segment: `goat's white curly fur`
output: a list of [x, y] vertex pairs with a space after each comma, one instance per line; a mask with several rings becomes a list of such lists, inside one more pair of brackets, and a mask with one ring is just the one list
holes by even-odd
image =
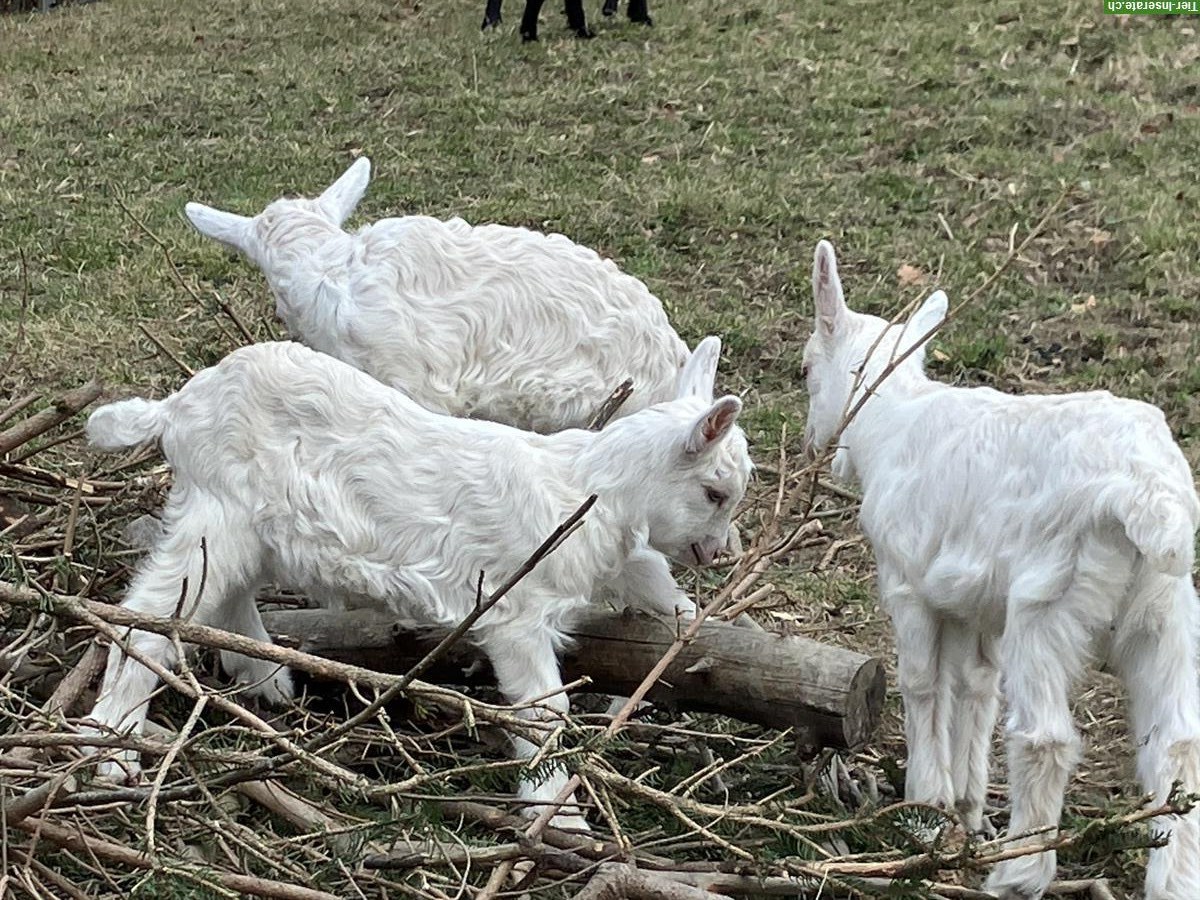
[[[1188, 792], [1200, 792], [1200, 692], [1197, 668], [1198, 606], [1191, 577], [1193, 538], [1200, 512], [1191, 472], [1158, 408], [1101, 392], [1053, 396], [1009, 396], [987, 388], [957, 388], [933, 382], [923, 372], [923, 348], [898, 365], [838, 436], [844, 415], [895, 358], [932, 330], [946, 316], [946, 296], [937, 291], [904, 326], [852, 311], [845, 304], [832, 245], [820, 243], [812, 270], [817, 322], [805, 352], [810, 402], [806, 439], [811, 447], [824, 448], [837, 436], [834, 471], [862, 483], [861, 524], [876, 553], [881, 597], [895, 629], [908, 744], [907, 797], [959, 810], [968, 828], [982, 827], [989, 751], [998, 703], [997, 675], [1003, 673], [1011, 796], [1010, 835], [1058, 826], [1066, 782], [1080, 754], [1070, 710], [1069, 689], [1089, 662], [1105, 662], [1127, 685], [1140, 779], [1155, 802], [1165, 801], [1176, 781]], [[1169, 843], [1151, 852], [1146, 883], [1147, 900], [1200, 898], [1200, 809], [1182, 817], [1162, 817], [1153, 823]], [[991, 875], [987, 888], [1006, 900], [1039, 898], [1054, 876], [1053, 852], [1004, 861]]]
[[[91, 443], [111, 450], [158, 439], [175, 475], [164, 513], [164, 533], [131, 583], [124, 606], [163, 617], [182, 604], [198, 623], [216, 624], [267, 641], [254, 601], [256, 589], [268, 580], [320, 594], [351, 593], [450, 626], [473, 610], [479, 572], [489, 593], [516, 571], [533, 550], [593, 492], [599, 499], [580, 528], [477, 623], [473, 635], [493, 664], [501, 690], [514, 705], [554, 695], [524, 714], [532, 718], [567, 709], [555, 653], [574, 615], [604, 585], [624, 602], [671, 615], [694, 613], [694, 605], [671, 577], [664, 553], [686, 562], [706, 563], [723, 547], [734, 508], [743, 496], [751, 466], [744, 437], [735, 423], [742, 404], [732, 395], [713, 401], [712, 393], [720, 342], [709, 337], [696, 348], [680, 376], [680, 397], [616, 421], [599, 433], [574, 429], [545, 437], [497, 424], [435, 414], [350, 366], [295, 343], [267, 343], [239, 349], [162, 401], [128, 400], [101, 407], [88, 420]], [[141, 730], [155, 675], [113, 648], [93, 718], [100, 727]], [[253, 692], [277, 702], [292, 696], [290, 675], [271, 664], [226, 653], [222, 664]], [[134, 630], [132, 645], [167, 666], [175, 660], [169, 639]], [[523, 783], [521, 796], [533, 802], [552, 800], [566, 780], [561, 774], [538, 783]], [[536, 748], [517, 739], [516, 753], [527, 758]], [[567, 814], [559, 824], [582, 826], [582, 819]], [[135, 754], [122, 763], [136, 773]]]
[[430, 410], [485, 419], [545, 433], [583, 425], [608, 395], [627, 377], [633, 380], [634, 392], [617, 413], [624, 416], [675, 396], [678, 375], [689, 352], [670, 325], [660, 302], [639, 280], [620, 271], [614, 263], [560, 235], [498, 225], [471, 226], [459, 217], [444, 221], [422, 216], [389, 217], [349, 235], [340, 228], [364, 194], [370, 174], [370, 163], [362, 157], [316, 200], [282, 198], [251, 219], [190, 202], [185, 213], [199, 231], [242, 252], [263, 271], [275, 296], [277, 312], [294, 337], [404, 391]]

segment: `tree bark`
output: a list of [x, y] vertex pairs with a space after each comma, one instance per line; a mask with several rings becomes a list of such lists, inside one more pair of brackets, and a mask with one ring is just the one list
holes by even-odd
[[[760, 632], [716, 622], [704, 625], [695, 641], [680, 654], [648, 697], [657, 705], [718, 713], [776, 728], [795, 727], [823, 745], [841, 748], [858, 746], [869, 738], [878, 721], [884, 697], [884, 675], [881, 660], [800, 637]], [[268, 631], [281, 642], [320, 656], [385, 672], [404, 672], [438, 643], [447, 631], [371, 610], [333, 611], [316, 609], [269, 612], [262, 615]], [[597, 609], [589, 613], [570, 633], [574, 643], [562, 654], [565, 678], [588, 676], [597, 691], [628, 695], [674, 642], [676, 625], [644, 614]], [[425, 677], [460, 684], [492, 680], [485, 657], [467, 641], [459, 641]]]
[[69, 391], [54, 399], [49, 407], [25, 419], [4, 431], [0, 431], [0, 457], [5, 454], [69, 419], [97, 399], [102, 392], [102, 387], [98, 381], [92, 381], [82, 387]]

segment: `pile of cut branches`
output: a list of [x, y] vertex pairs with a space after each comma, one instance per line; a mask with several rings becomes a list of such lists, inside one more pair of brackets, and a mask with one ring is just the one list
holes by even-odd
[[[815, 468], [791, 470], [783, 455], [742, 518], [753, 539], [739, 560], [707, 575], [694, 586], [703, 613], [695, 623], [656, 623], [658, 638], [646, 638], [646, 624], [611, 616], [578, 641], [574, 692], [588, 687], [588, 640], [606, 640], [593, 662], [625, 640], [642, 654], [596, 685], [631, 695], [616, 717], [582, 712], [543, 726], [520, 718], [463, 669], [475, 664], [462, 634], [426, 634], [411, 624], [368, 621], [352, 634], [384, 634], [373, 657], [353, 640], [318, 639], [304, 598], [281, 592], [265, 598], [281, 631], [299, 640], [270, 645], [178, 619], [144, 619], [114, 606], [142, 549], [154, 540], [152, 519], [171, 476], [153, 449], [99, 461], [83, 451], [76, 415], [101, 395], [100, 386], [93, 383], [54, 398], [22, 395], [0, 409], [0, 812], [4, 825], [0, 895], [47, 897], [185, 896], [490, 898], [524, 894], [677, 900], [712, 895], [979, 897], [977, 871], [1000, 858], [1033, 852], [964, 836], [945, 812], [902, 802], [901, 774], [891, 761], [846, 747], [868, 739], [883, 700], [879, 662], [837, 649], [796, 650], [786, 637], [705, 620], [737, 619], [770, 594], [769, 566], [796, 548], [830, 543], [821, 530]], [[142, 737], [80, 734], [110, 642], [124, 643], [131, 625], [172, 636], [186, 661], [156, 698], [149, 730]], [[523, 764], [506, 755], [510, 733], [522, 733], [544, 746], [530, 768], [566, 767], [595, 832], [569, 834], [523, 814], [510, 793]], [[258, 709], [239, 699], [216, 672], [216, 651], [224, 648], [276, 661], [307, 677], [303, 699], [284, 711]], [[745, 682], [721, 681], [728, 651], [769, 667], [768, 643], [778, 653], [818, 656], [821, 678], [796, 679], [780, 702], [755, 705]], [[1129, 808], [1052, 839], [1060, 849], [1136, 845], [1140, 831], [1129, 826], [1161, 811]], [[85, 744], [105, 754], [136, 750], [145, 768], [135, 784], [96, 781]], [[722, 692], [745, 695], [743, 704], [712, 700]], [[384, 657], [402, 663], [397, 674], [376, 663]], [[1102, 891], [1100, 881], [1060, 886]], [[525, 567], [554, 549], [554, 535]], [[184, 642], [202, 651], [185, 657]]]

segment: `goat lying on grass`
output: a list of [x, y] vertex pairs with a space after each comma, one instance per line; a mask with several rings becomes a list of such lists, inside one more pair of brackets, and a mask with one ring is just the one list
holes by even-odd
[[[619, 420], [600, 432], [572, 430], [548, 436], [433, 413], [355, 369], [294, 343], [266, 343], [237, 350], [163, 401], [127, 400], [94, 411], [86, 427], [93, 445], [112, 450], [158, 439], [175, 475], [163, 516], [166, 530], [131, 583], [124, 605], [133, 610], [167, 617], [182, 605], [198, 624], [217, 624], [260, 640], [269, 640], [253, 600], [258, 586], [269, 580], [300, 589], [352, 593], [448, 626], [472, 611], [481, 570], [485, 594], [495, 590], [590, 493], [599, 496], [583, 525], [475, 625], [473, 637], [491, 660], [503, 695], [514, 705], [549, 698], [520, 714], [532, 719], [568, 710], [555, 654], [574, 615], [605, 585], [623, 602], [672, 616], [696, 610], [671, 576], [664, 554], [687, 563], [707, 563], [724, 544], [734, 509], [742, 498], [751, 467], [744, 436], [735, 425], [742, 403], [730, 395], [713, 402], [712, 393], [720, 342], [710, 337], [699, 345], [681, 375], [679, 397]], [[113, 646], [93, 719], [102, 728], [141, 730], [156, 676]], [[290, 674], [270, 663], [223, 652], [222, 665], [253, 694], [277, 703], [293, 696]], [[134, 631], [131, 644], [165, 666], [174, 663], [172, 644], [162, 636]], [[567, 779], [561, 773], [538, 783], [522, 783], [521, 797], [536, 803], [553, 799]], [[537, 748], [516, 738], [516, 754], [527, 759]], [[561, 815], [559, 825], [584, 827], [580, 816]], [[101, 774], [119, 777], [119, 763], [106, 763]], [[136, 753], [121, 762], [136, 774]]]
[[446, 221], [420, 216], [384, 219], [351, 235], [340, 228], [366, 191], [371, 164], [362, 157], [316, 200], [282, 198], [251, 219], [190, 202], [185, 211], [197, 230], [242, 252], [263, 271], [276, 298], [278, 314], [294, 337], [404, 391], [429, 410], [487, 419], [542, 433], [583, 426], [616, 386], [629, 377], [635, 390], [616, 415], [626, 415], [673, 397], [688, 350], [669, 323], [659, 300], [639, 281], [593, 251], [559, 235], [497, 225], [472, 226], [457, 218]]
[[[1106, 661], [1127, 685], [1141, 781], [1156, 803], [1165, 801], [1177, 781], [1185, 792], [1200, 792], [1200, 696], [1197, 667], [1198, 605], [1191, 577], [1194, 535], [1200, 510], [1190, 470], [1158, 408], [1103, 393], [1013, 397], [987, 388], [957, 388], [930, 381], [923, 372], [923, 347], [898, 364], [839, 434], [845, 412], [860, 400], [892, 361], [923, 340], [946, 315], [946, 295], [937, 291], [903, 326], [851, 311], [844, 300], [832, 245], [819, 243], [812, 272], [817, 322], [804, 354], [810, 400], [806, 440], [812, 449], [837, 441], [833, 470], [862, 485], [861, 525], [876, 553], [881, 598], [895, 628], [908, 751], [906, 797], [959, 811], [967, 828], [980, 829], [988, 776], [988, 753], [997, 711], [997, 675], [1003, 673], [1013, 836], [1058, 825], [1067, 781], [1081, 751], [1068, 704], [1070, 687], [1090, 661]], [[1152, 824], [1168, 844], [1151, 852], [1146, 884], [1147, 900], [1200, 899], [1200, 809], [1181, 817], [1161, 817]], [[1056, 869], [1054, 852], [1012, 859], [996, 866], [987, 888], [1006, 900], [1041, 897]]]

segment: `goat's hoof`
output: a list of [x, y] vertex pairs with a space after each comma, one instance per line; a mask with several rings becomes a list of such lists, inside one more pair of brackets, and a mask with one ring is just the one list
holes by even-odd
[[631, 18], [630, 21], [636, 24], [641, 24], [647, 27], [653, 27], [653, 20], [651, 16], [648, 15], [643, 18]]
[[537, 42], [539, 39], [536, 31], [528, 31], [522, 30], [521, 35], [522, 41], [526, 43], [531, 42]]
[[973, 836], [980, 840], [988, 841], [995, 840], [998, 836], [998, 832], [988, 816], [983, 816], [980, 825], [972, 830]]
[[1040, 900], [1053, 878], [1056, 866], [1056, 860], [1054, 852], [1045, 852], [1009, 860], [998, 864], [987, 880], [984, 889], [997, 896], [1001, 900]]
[[141, 765], [138, 759], [131, 757], [123, 759], [107, 759], [102, 761], [97, 765], [96, 776], [98, 780], [117, 785], [137, 785], [141, 779]]
[[[96, 778], [102, 781], [119, 785], [128, 784], [137, 784], [141, 777], [140, 753], [131, 750], [117, 751], [116, 756], [101, 760], [96, 767]], [[84, 725], [79, 727], [79, 732], [85, 735], [96, 736], [113, 733], [109, 730], [103, 730], [94, 726]], [[90, 757], [107, 751], [107, 748], [84, 744], [79, 747], [81, 753]]]
[[490, 29], [498, 29], [502, 22], [502, 18], [498, 16], [494, 18], [485, 17], [481, 26], [481, 31], [487, 31]]
[[605, 17], [611, 17], [615, 15], [617, 11], [617, 4], [606, 2], [602, 9], [602, 15]]
[[586, 26], [582, 26], [582, 27], [575, 29], [575, 35], [580, 39], [592, 39], [597, 35], [591, 29]]
[[255, 699], [271, 707], [280, 707], [288, 705], [295, 698], [295, 688], [290, 670], [283, 666], [279, 666], [266, 677], [246, 684], [242, 691], [243, 696]]
[[553, 817], [549, 824], [553, 827], [560, 830], [571, 831], [590, 832], [590, 827], [584, 817], [580, 815], [566, 815], [560, 814]]

